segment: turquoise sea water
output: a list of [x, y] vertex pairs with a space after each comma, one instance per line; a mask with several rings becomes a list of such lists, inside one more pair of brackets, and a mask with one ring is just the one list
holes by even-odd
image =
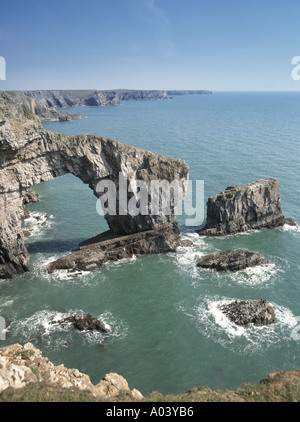
[[[179, 220], [182, 237], [193, 240], [195, 247], [181, 248], [176, 253], [123, 260], [82, 276], [72, 277], [63, 271], [49, 276], [44, 268], [50, 261], [75, 249], [79, 242], [108, 229], [105, 220], [96, 213], [96, 199], [89, 188], [71, 174], [34, 186], [42, 201], [27, 207], [32, 213], [33, 234], [26, 242], [31, 255], [32, 271], [15, 279], [0, 281], [0, 314], [12, 325], [1, 345], [31, 341], [55, 364], [63, 363], [88, 374], [95, 384], [107, 373], [116, 371], [127, 379], [130, 387], [139, 389], [144, 395], [156, 390], [164, 394], [184, 392], [193, 387], [203, 385], [213, 388], [234, 388], [246, 381], [257, 382], [271, 371], [300, 368], [300, 340], [297, 336], [300, 316], [300, 288], [299, 271], [300, 227], [285, 226], [281, 228], [257, 231], [221, 238], [200, 238], [194, 232], [195, 228], [186, 226], [182, 215]], [[205, 198], [233, 184], [241, 185], [262, 178], [274, 177], [279, 181], [284, 215], [300, 222], [299, 201], [299, 181], [300, 93], [215, 93], [211, 95], [176, 97], [172, 100], [135, 102], [130, 100], [117, 107], [69, 109], [85, 115], [85, 119], [68, 122], [44, 122], [45, 129], [68, 134], [90, 133], [110, 138], [164, 155], [185, 160], [190, 168], [190, 179], [205, 181]], [[273, 263], [267, 267], [259, 267], [228, 274], [211, 273], [194, 267], [198, 256], [230, 248], [243, 248], [260, 253]], [[273, 326], [244, 328], [235, 326], [219, 313], [218, 304], [236, 299], [247, 300], [261, 298], [270, 300], [278, 318]], [[51, 319], [82, 311], [100, 317], [112, 327], [111, 334], [84, 333], [50, 324]], [[51, 215], [44, 226], [37, 224], [44, 212]]]

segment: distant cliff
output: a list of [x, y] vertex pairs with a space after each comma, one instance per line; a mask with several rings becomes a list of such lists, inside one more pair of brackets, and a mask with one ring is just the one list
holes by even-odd
[[75, 107], [98, 106], [114, 106], [119, 105], [122, 101], [131, 100], [157, 100], [166, 99], [172, 96], [178, 95], [207, 94], [212, 92], [203, 90], [193, 91], [177, 91], [155, 90], [134, 90], [119, 89], [115, 90], [106, 90], [102, 91], [96, 90], [48, 90], [26, 91], [11, 91], [7, 94], [13, 95], [19, 103], [28, 105], [33, 113], [37, 114], [41, 120], [55, 120], [66, 121], [78, 118], [83, 118], [82, 114], [74, 114], [59, 109]]

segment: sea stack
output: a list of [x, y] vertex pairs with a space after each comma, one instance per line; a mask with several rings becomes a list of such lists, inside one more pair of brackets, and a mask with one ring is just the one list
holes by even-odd
[[281, 226], [289, 222], [282, 213], [281, 206], [281, 199], [279, 189], [279, 182], [272, 177], [267, 179], [261, 179], [251, 183], [238, 187], [237, 185], [229, 186], [223, 191], [208, 198], [207, 207], [207, 218], [205, 227], [197, 231], [198, 235], [213, 236], [219, 236], [233, 234], [253, 229], [270, 228]]

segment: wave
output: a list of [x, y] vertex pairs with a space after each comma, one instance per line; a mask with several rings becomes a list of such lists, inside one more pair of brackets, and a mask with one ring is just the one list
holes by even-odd
[[205, 242], [205, 240], [197, 235], [190, 234], [184, 236], [182, 240], [190, 240], [195, 241], [194, 246], [178, 247], [176, 255], [176, 263], [181, 269], [189, 273], [189, 274], [193, 280], [197, 279], [202, 281], [207, 280], [211, 283], [212, 280], [216, 280], [217, 282], [226, 283], [230, 282], [236, 284], [250, 286], [258, 286], [256, 285], [264, 286], [276, 276], [278, 272], [282, 271], [280, 267], [276, 263], [271, 263], [267, 265], [261, 265], [247, 268], [242, 270], [231, 272], [212, 272], [209, 270], [197, 267], [196, 265], [199, 258], [209, 253], [217, 252], [216, 248], [212, 251], [210, 246]]
[[10, 334], [15, 338], [18, 343], [24, 343], [28, 342], [37, 343], [41, 343], [52, 349], [61, 349], [62, 347], [71, 346], [74, 342], [78, 344], [78, 341], [85, 344], [102, 344], [118, 340], [124, 338], [127, 334], [127, 328], [122, 321], [115, 318], [111, 313], [107, 312], [95, 317], [104, 322], [111, 330], [107, 333], [96, 331], [81, 331], [73, 327], [73, 323], [69, 323], [61, 325], [57, 322], [78, 313], [85, 313], [81, 310], [69, 310], [65, 312], [52, 311], [48, 310], [42, 310], [35, 313], [31, 316], [27, 318], [12, 322], [10, 329]]
[[31, 234], [27, 239], [29, 240], [32, 237], [36, 238], [41, 236], [51, 229], [53, 216], [49, 214], [40, 212], [31, 212], [30, 215], [25, 221], [23, 229], [27, 231]]
[[284, 232], [300, 233], [300, 226], [298, 225], [294, 226], [286, 224], [285, 224], [281, 227], [277, 229]]
[[298, 319], [292, 313], [288, 308], [272, 303], [276, 316], [276, 320], [274, 324], [262, 326], [256, 326], [250, 325], [246, 327], [237, 325], [230, 321], [225, 314], [220, 311], [220, 306], [231, 302], [238, 299], [234, 298], [221, 297], [215, 296], [216, 297], [205, 296], [194, 308], [192, 313], [187, 313], [183, 307], [181, 309], [191, 317], [200, 333], [212, 341], [220, 344], [225, 348], [235, 353], [243, 355], [246, 354], [255, 354], [262, 350], [268, 349], [286, 341], [293, 341], [293, 331], [298, 323]]

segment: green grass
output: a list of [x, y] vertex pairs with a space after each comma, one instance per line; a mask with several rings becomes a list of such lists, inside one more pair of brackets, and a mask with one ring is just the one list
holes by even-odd
[[[278, 373], [274, 378], [267, 378], [256, 385], [248, 383], [244, 384], [235, 391], [229, 390], [216, 391], [203, 387], [194, 388], [183, 394], [173, 395], [163, 395], [158, 392], [153, 392], [149, 396], [144, 398], [142, 402], [212, 402], [300, 402], [300, 376], [291, 371], [287, 373]], [[77, 389], [66, 389], [59, 387], [51, 386], [41, 383], [33, 383], [21, 389], [15, 389], [11, 388], [7, 389], [0, 394], [0, 402], [110, 402], [131, 402], [134, 400], [125, 392], [119, 396], [111, 399], [101, 399], [93, 397], [89, 391], [81, 391]]]

